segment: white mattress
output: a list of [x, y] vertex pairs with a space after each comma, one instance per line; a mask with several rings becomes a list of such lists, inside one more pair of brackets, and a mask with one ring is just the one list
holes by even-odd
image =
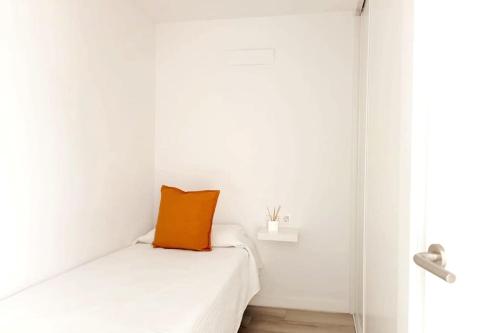
[[137, 244], [82, 266], [60, 276], [28, 289], [0, 303], [0, 332], [11, 333], [25, 332], [36, 333], [167, 333], [236, 333], [244, 310], [259, 288], [258, 270], [250, 253], [242, 248], [215, 248], [210, 252], [199, 252], [176, 250], [153, 249], [150, 244]]

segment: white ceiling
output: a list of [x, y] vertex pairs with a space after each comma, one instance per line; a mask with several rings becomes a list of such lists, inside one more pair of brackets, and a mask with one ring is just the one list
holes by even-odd
[[363, 0], [132, 0], [157, 22], [188, 20], [215, 19], [265, 16], [288, 15], [307, 13], [318, 13], [332, 11], [350, 11], [354, 12]]

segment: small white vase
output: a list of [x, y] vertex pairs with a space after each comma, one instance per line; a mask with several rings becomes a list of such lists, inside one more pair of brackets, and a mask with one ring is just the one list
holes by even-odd
[[269, 233], [278, 233], [279, 227], [279, 221], [268, 221], [267, 224], [267, 228]]

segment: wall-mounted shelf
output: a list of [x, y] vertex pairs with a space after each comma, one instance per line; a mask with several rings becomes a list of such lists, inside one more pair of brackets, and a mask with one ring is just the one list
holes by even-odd
[[295, 228], [287, 227], [280, 227], [278, 232], [274, 233], [267, 232], [267, 228], [263, 227], [258, 230], [257, 237], [258, 240], [272, 241], [287, 242], [298, 242], [299, 231]]

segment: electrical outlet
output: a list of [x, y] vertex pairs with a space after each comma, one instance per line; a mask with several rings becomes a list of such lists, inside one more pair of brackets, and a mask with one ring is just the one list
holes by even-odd
[[285, 223], [289, 223], [290, 221], [290, 215], [284, 215], [281, 220], [281, 222]]

